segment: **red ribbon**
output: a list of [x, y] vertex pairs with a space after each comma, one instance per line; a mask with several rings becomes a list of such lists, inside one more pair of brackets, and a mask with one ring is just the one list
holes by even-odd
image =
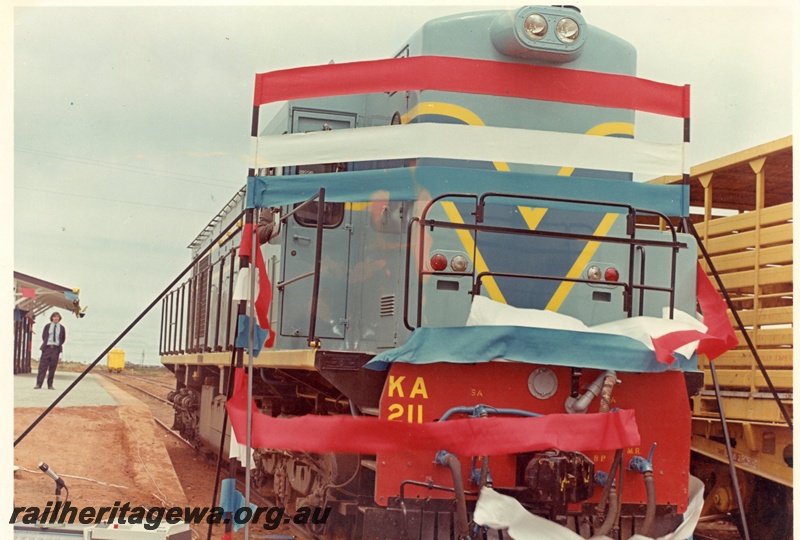
[[[372, 417], [341, 415], [327, 416], [309, 415], [290, 418], [275, 418], [259, 413], [253, 401], [251, 446], [257, 448], [283, 449], [319, 453], [328, 452], [373, 454], [411, 449], [435, 452], [444, 449], [459, 455], [499, 455], [553, 448], [582, 451], [595, 450], [600, 451], [639, 446], [640, 438], [633, 410], [622, 410], [604, 414], [554, 414], [532, 418], [497, 417], [429, 422], [418, 424], [384, 420]], [[247, 432], [247, 376], [242, 369], [236, 369], [234, 395], [226, 404], [232, 427], [238, 441], [245, 441]]]
[[544, 66], [452, 57], [419, 56], [411, 57], [324, 65], [281, 70], [256, 75], [254, 102], [255, 106], [278, 101], [344, 95], [417, 90], [433, 90], [523, 98], [635, 110], [682, 118], [689, 118], [689, 86], [675, 86], [626, 75], [603, 73]]
[[688, 343], [699, 341], [696, 353], [705, 355], [712, 360], [738, 345], [739, 341], [730, 323], [726, 305], [698, 262], [697, 267], [697, 299], [703, 314], [703, 322], [707, 328], [706, 333], [695, 330], [687, 330], [669, 333], [657, 338], [652, 339], [658, 361], [669, 364], [674, 360], [673, 351]]
[[[259, 326], [270, 331], [269, 336], [265, 342], [264, 346], [269, 348], [273, 346], [275, 341], [275, 332], [272, 331], [269, 319], [269, 309], [271, 301], [272, 287], [266, 271], [265, 263], [260, 247], [254, 250], [256, 254], [255, 261], [259, 279], [259, 290], [254, 304]], [[252, 239], [254, 235], [254, 225], [251, 223], [246, 223], [243, 228], [239, 252], [240, 257], [250, 257], [253, 251], [252, 246]]]

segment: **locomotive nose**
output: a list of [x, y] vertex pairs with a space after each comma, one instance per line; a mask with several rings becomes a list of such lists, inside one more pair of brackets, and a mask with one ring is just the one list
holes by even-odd
[[495, 49], [506, 56], [551, 62], [562, 63], [572, 61], [579, 56], [586, 41], [587, 25], [579, 10], [572, 6], [557, 7], [535, 6], [526, 6], [516, 10], [503, 13], [492, 22], [490, 29], [490, 36]]

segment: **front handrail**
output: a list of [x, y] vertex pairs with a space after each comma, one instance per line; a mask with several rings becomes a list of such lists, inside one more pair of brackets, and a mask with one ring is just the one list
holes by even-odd
[[[469, 276], [473, 279], [470, 294], [479, 294], [483, 279], [488, 276], [534, 279], [623, 287], [624, 309], [629, 317], [633, 317], [633, 291], [666, 292], [669, 298], [670, 317], [674, 315], [677, 260], [678, 250], [688, 248], [687, 243], [678, 241], [677, 232], [669, 217], [660, 212], [638, 208], [622, 203], [539, 196], [518, 195], [495, 192], [488, 192], [483, 194], [451, 193], [440, 195], [430, 200], [423, 209], [420, 216], [410, 219], [407, 230], [407, 245], [404, 290], [404, 308], [403, 321], [406, 328], [411, 331], [421, 326], [424, 275]], [[560, 238], [630, 246], [628, 261], [628, 282], [591, 281], [586, 279], [561, 276], [499, 272], [481, 272], [477, 274], [474, 265], [471, 272], [434, 271], [425, 269], [425, 229], [432, 231], [437, 228], [470, 231], [474, 236], [473, 261], [478, 247], [478, 233], [506, 234], [550, 238]], [[564, 204], [619, 208], [627, 217], [626, 237], [613, 237], [554, 231], [544, 231], [483, 224], [486, 202], [490, 197], [543, 201]], [[671, 249], [671, 269], [668, 287], [644, 285], [642, 275], [639, 283], [634, 283], [635, 254], [638, 249], [643, 260], [645, 247]], [[473, 223], [458, 223], [427, 218], [433, 205], [445, 199], [456, 199], [473, 200], [475, 206]], [[668, 226], [671, 241], [636, 238], [636, 217], [642, 215], [659, 217]], [[411, 323], [409, 313], [412, 238], [414, 226], [419, 227], [416, 304], [416, 324]], [[640, 303], [644, 301], [641, 294]]]

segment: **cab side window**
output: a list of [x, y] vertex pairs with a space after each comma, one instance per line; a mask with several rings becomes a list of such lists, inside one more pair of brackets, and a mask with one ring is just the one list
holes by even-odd
[[[336, 228], [342, 223], [344, 216], [344, 203], [325, 203], [324, 207], [323, 228]], [[347, 166], [343, 163], [304, 165], [296, 167], [295, 174], [301, 175], [306, 174], [316, 174], [347, 171]], [[318, 202], [314, 201], [307, 205], [295, 214], [295, 219], [299, 225], [307, 227], [317, 227]]]

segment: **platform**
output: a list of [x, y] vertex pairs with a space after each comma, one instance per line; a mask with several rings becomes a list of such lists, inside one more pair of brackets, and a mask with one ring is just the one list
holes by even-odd
[[[53, 501], [55, 485], [52, 479], [41, 473], [38, 464], [43, 461], [65, 481], [69, 490], [68, 499], [77, 507], [111, 506], [115, 500], [146, 507], [187, 505], [187, 499], [170, 457], [166, 444], [179, 444], [155, 424], [150, 407], [103, 376], [102, 369], [85, 375], [46, 416], [39, 416], [80, 376], [79, 372], [58, 371], [55, 375], [55, 390], [35, 389], [36, 374], [19, 374], [13, 377], [14, 393], [14, 434], [17, 438], [30, 427], [34, 426], [14, 447], [14, 505], [43, 507], [49, 501]], [[18, 529], [16, 538], [37, 538], [47, 534], [75, 536], [69, 527], [58, 530]]]
[[[34, 389], [36, 382], [36, 373], [14, 375], [14, 408], [20, 408], [33, 407], [37, 408], [48, 407], [81, 374], [76, 372], [63, 372], [57, 371], [54, 378], [55, 391], [47, 389], [46, 384], [40, 389]], [[109, 391], [108, 384], [99, 374], [89, 373], [58, 403], [57, 407], [94, 406], [114, 405], [119, 403], [119, 392]]]

